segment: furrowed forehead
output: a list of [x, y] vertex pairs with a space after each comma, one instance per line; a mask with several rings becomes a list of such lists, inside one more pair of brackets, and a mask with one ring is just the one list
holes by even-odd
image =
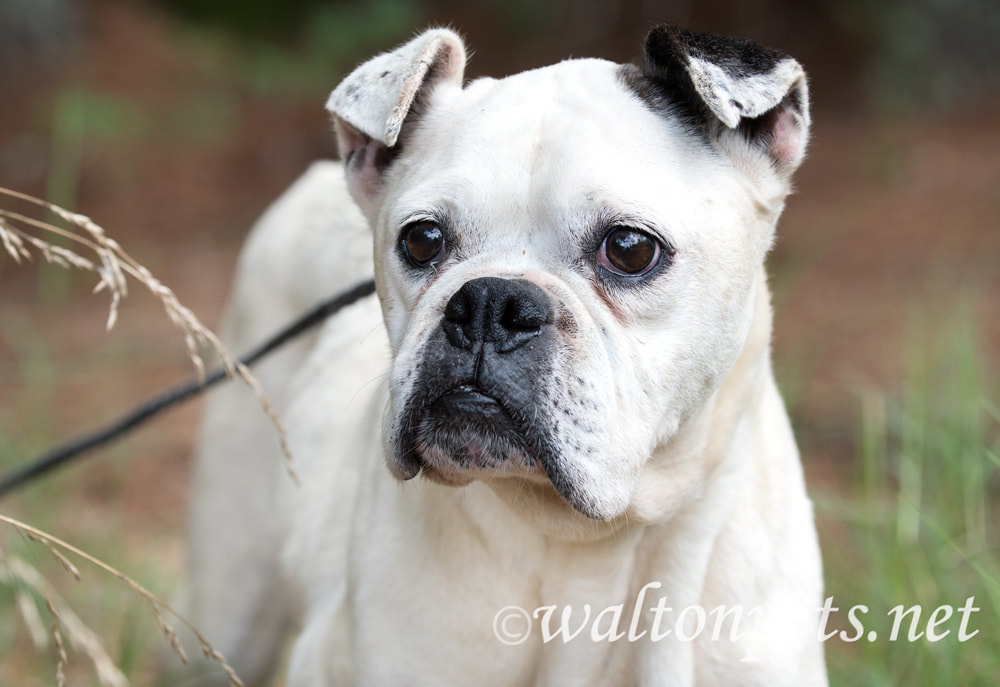
[[417, 193], [430, 192], [436, 183], [460, 195], [480, 188], [495, 192], [501, 188], [526, 198], [530, 193], [552, 193], [564, 198], [615, 186], [652, 185], [659, 194], [682, 193], [685, 180], [698, 179], [701, 185], [721, 162], [703, 137], [693, 133], [682, 121], [651, 109], [621, 78], [621, 66], [604, 60], [573, 60], [499, 80], [484, 79], [471, 83], [464, 90], [452, 89], [437, 94], [410, 142], [412, 146], [401, 166], [407, 187]]
[[[505, 144], [492, 150], [519, 152], [521, 148], [533, 146], [541, 142], [561, 141], [578, 146], [622, 145], [625, 141], [648, 140], [653, 144], [677, 136], [680, 128], [668, 118], [654, 112], [630, 90], [620, 76], [621, 66], [604, 60], [588, 59], [567, 61], [497, 80], [484, 79], [473, 82], [462, 90], [447, 90], [434, 100], [421, 127], [437, 147], [459, 151], [500, 140]], [[573, 134], [584, 135], [583, 139], [573, 139]]]

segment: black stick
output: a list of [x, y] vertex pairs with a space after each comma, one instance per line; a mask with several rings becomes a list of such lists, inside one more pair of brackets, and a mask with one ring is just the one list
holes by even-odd
[[[219, 366], [211, 370], [205, 377], [203, 382], [193, 379], [179, 384], [153, 397], [111, 423], [56, 447], [39, 457], [17, 468], [0, 479], [0, 497], [12, 490], [132, 430], [163, 411], [202, 392], [228, 377], [223, 367]], [[375, 289], [374, 281], [370, 280], [358, 284], [350, 289], [319, 305], [240, 358], [243, 364], [250, 366], [276, 349], [317, 325], [343, 308], [373, 293]]]

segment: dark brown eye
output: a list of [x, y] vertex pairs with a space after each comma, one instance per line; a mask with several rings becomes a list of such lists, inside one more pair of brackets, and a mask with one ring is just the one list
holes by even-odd
[[661, 252], [660, 243], [648, 234], [630, 227], [614, 227], [606, 236], [598, 252], [597, 261], [600, 266], [616, 274], [628, 276], [638, 276], [647, 272], [658, 263]]
[[400, 240], [402, 249], [408, 260], [416, 267], [425, 267], [440, 261], [444, 252], [444, 236], [439, 226], [432, 221], [417, 221], [404, 226]]

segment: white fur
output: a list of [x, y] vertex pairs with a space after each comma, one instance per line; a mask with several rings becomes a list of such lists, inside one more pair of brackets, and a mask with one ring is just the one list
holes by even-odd
[[[209, 400], [193, 500], [190, 612], [251, 684], [261, 684], [274, 662], [276, 640], [287, 626], [295, 630], [286, 683], [291, 687], [342, 685], [825, 685], [822, 646], [814, 640], [823, 587], [816, 536], [796, 448], [770, 366], [770, 306], [762, 263], [789, 187], [765, 160], [699, 145], [676, 124], [644, 106], [617, 80], [616, 65], [598, 60], [576, 60], [502, 79], [436, 86], [404, 153], [377, 184], [353, 188], [372, 228], [379, 294], [346, 310], [261, 372], [266, 388], [278, 397], [302, 486], [287, 479], [267, 428], [230, 389]], [[598, 520], [583, 516], [538, 475], [495, 474], [458, 486], [394, 479], [392, 445], [382, 445], [413, 388], [407, 373], [420, 365], [422, 347], [452, 293], [480, 275], [534, 280], [578, 325], [556, 342], [557, 373], [536, 382], [573, 409], [577, 429], [558, 434], [560, 459]], [[339, 165], [315, 166], [260, 223], [243, 254], [226, 332], [238, 349], [365, 273], [371, 237], [362, 235], [357, 210], [349, 206]], [[765, 606], [767, 621], [757, 641], [563, 642], [542, 643], [537, 629], [525, 644], [507, 647], [493, 636], [493, 615], [508, 605], [630, 606], [644, 584], [659, 582], [672, 607]], [[579, 238], [603, 212], [639, 221], [678, 249], [670, 271], [647, 290], [600, 294], [574, 255]], [[461, 236], [462, 255], [423, 283], [403, 269], [394, 246], [402, 224], [433, 210], [445, 213]], [[555, 405], [539, 405], [540, 423], [558, 416]]]
[[[805, 77], [804, 71], [797, 61], [789, 58], [779, 62], [772, 72], [738, 78], [732, 76], [718, 66], [705, 60], [690, 57], [687, 67], [696, 89], [716, 116], [729, 128], [735, 128], [743, 117], [758, 117], [777, 105], [790, 90], [804, 91]], [[803, 102], [802, 107], [804, 112], [808, 104]]]

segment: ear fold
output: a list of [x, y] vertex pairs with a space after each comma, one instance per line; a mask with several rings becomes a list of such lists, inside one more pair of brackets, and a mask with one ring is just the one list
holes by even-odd
[[647, 37], [643, 70], [644, 75], [667, 89], [673, 99], [681, 99], [702, 117], [708, 131], [719, 130], [718, 123], [727, 129], [739, 131], [752, 144], [767, 152], [778, 171], [789, 174], [800, 164], [804, 156], [809, 128], [808, 91], [805, 73], [798, 61], [781, 53], [758, 45], [750, 40], [695, 33], [664, 24], [653, 29]]
[[340, 153], [345, 162], [351, 192], [363, 210], [367, 210], [381, 183], [383, 173], [392, 159], [404, 125], [415, 104], [436, 86], [445, 83], [461, 87], [466, 59], [465, 44], [455, 32], [445, 29], [427, 30], [414, 39], [390, 52], [378, 55], [357, 68], [337, 86], [329, 98], [326, 106], [333, 116]]

